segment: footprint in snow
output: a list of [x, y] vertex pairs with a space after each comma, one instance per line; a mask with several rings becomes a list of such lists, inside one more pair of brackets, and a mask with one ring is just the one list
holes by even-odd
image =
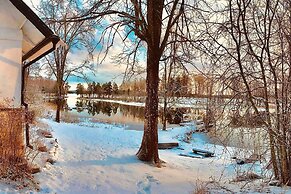
[[160, 184], [160, 182], [151, 175], [148, 175], [146, 176], [149, 181], [153, 183]]
[[52, 193], [52, 191], [47, 187], [43, 187], [45, 188], [41, 188], [40, 191], [40, 192], [45, 193]]
[[151, 184], [154, 183], [159, 184], [159, 181], [156, 179], [151, 175], [147, 175], [145, 178], [137, 183], [137, 194], [150, 194], [151, 192]]

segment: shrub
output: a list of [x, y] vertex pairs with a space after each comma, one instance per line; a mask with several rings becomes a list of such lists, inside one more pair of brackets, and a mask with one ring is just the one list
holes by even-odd
[[14, 180], [18, 178], [22, 178], [28, 174], [28, 167], [27, 162], [25, 158], [25, 152], [23, 127], [24, 121], [24, 111], [19, 108], [4, 108], [0, 106], [0, 165], [0, 177], [8, 178]]

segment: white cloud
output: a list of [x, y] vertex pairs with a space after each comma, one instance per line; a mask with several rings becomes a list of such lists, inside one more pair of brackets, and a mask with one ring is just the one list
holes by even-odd
[[[112, 61], [112, 57], [121, 52], [122, 52], [120, 45], [116, 45], [110, 49], [105, 59], [102, 63], [103, 64], [98, 64], [97, 57], [95, 56], [93, 61], [95, 68], [94, 75], [91, 71], [86, 73], [88, 76], [90, 80], [89, 81], [101, 82], [102, 83], [112, 81], [116, 82], [120, 84], [122, 80], [122, 75], [125, 71], [126, 65], [124, 64], [118, 65], [113, 59]], [[69, 60], [74, 64], [80, 64], [87, 56], [87, 52], [84, 50], [79, 50], [69, 54]], [[100, 54], [103, 55], [105, 54]]]

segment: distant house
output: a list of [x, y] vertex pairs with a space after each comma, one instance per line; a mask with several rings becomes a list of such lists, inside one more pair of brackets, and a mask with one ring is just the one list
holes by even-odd
[[[23, 124], [26, 122], [26, 134], [27, 144], [29, 145], [28, 139], [29, 135], [27, 120], [27, 112], [27, 105], [24, 101], [23, 95], [24, 87], [24, 70], [32, 64], [57, 48], [61, 41], [35, 13], [21, 0], [0, 0], [0, 102], [6, 99], [12, 100], [11, 104], [6, 107], [2, 105], [0, 108], [0, 148], [5, 144], [6, 148], [13, 147], [12, 143], [19, 145], [23, 142]], [[8, 127], [7, 122], [14, 123], [14, 127]], [[3, 148], [0, 152], [0, 158], [2, 153], [7, 153]], [[24, 114], [26, 120], [24, 123], [23, 116]], [[12, 128], [15, 133], [11, 133]], [[20, 141], [16, 143], [15, 141]]]

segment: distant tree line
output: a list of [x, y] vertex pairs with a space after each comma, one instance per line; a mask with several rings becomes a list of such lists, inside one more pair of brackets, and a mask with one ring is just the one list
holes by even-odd
[[[27, 82], [27, 88], [34, 91], [35, 92], [41, 92], [45, 94], [56, 94], [58, 89], [57, 86], [57, 81], [52, 79], [45, 78], [40, 76], [36, 77], [32, 76], [29, 76], [26, 82]], [[62, 90], [62, 94], [65, 95], [67, 94], [70, 88], [70, 86], [67, 82], [63, 84]]]
[[102, 84], [98, 82], [91, 82], [93, 83], [88, 83], [87, 89], [82, 83], [78, 83], [76, 89], [76, 93], [82, 97], [84, 97], [84, 95], [88, 97], [96, 97], [100, 98], [109, 97], [113, 95], [118, 95], [119, 93], [119, 89], [118, 85], [114, 82], [107, 82]]
[[120, 92], [121, 94], [125, 94], [133, 96], [145, 96], [146, 94], [146, 80], [144, 79], [133, 79], [135, 80], [125, 81], [120, 85]]
[[[187, 96], [191, 94], [192, 94], [193, 89], [191, 88], [195, 87], [192, 84], [191, 80], [191, 76], [188, 74], [184, 74], [182, 75], [178, 75], [174, 77], [171, 77], [169, 83], [167, 83], [167, 88], [169, 95], [174, 96]], [[133, 96], [146, 96], [146, 80], [144, 79], [134, 79], [136, 80], [127, 81], [122, 83], [120, 87], [120, 93], [123, 94], [127, 94]], [[165, 85], [162, 81], [159, 88], [160, 95], [166, 90]], [[200, 88], [204, 88], [201, 84]]]
[[164, 92], [167, 90], [168, 95], [170, 96], [174, 96], [178, 97], [183, 96], [188, 96], [192, 93], [193, 89], [192, 91], [193, 86], [191, 82], [191, 78], [189, 74], [184, 74], [180, 75], [177, 75], [169, 78], [167, 83], [163, 82], [161, 82], [159, 90], [161, 91], [159, 92]]
[[[99, 98], [107, 97], [111, 97], [119, 95], [124, 95], [136, 97], [141, 97], [146, 96], [146, 80], [144, 78], [125, 81], [119, 86], [114, 82], [99, 83], [93, 82], [87, 84], [87, 88], [84, 84], [80, 83], [77, 85], [76, 92], [78, 95], [90, 97], [101, 97]], [[167, 89], [167, 95], [170, 97], [191, 97], [199, 95], [199, 96], [208, 95], [212, 86], [211, 81], [204, 75], [193, 75], [186, 73], [181, 73], [174, 76], [170, 77], [168, 83], [160, 82], [159, 92], [161, 96]]]

